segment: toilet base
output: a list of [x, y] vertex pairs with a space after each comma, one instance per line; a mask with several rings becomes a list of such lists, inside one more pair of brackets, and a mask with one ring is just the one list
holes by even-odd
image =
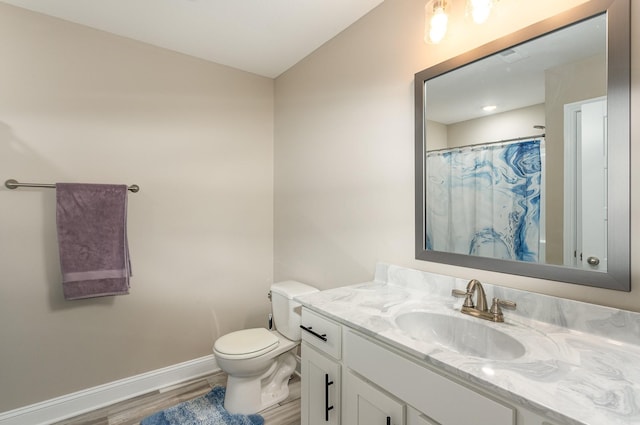
[[231, 414], [255, 414], [276, 404], [287, 398], [289, 394], [288, 382], [296, 367], [295, 348], [277, 357], [274, 362], [265, 373], [257, 377], [240, 377], [228, 376], [224, 404], [225, 409]]

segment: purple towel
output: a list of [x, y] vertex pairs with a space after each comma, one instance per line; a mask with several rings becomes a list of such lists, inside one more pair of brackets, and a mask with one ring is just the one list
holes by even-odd
[[59, 251], [62, 275], [64, 298], [69, 300], [115, 295], [129, 294], [129, 279], [131, 272], [126, 227], [127, 199], [127, 185], [82, 184], [56, 183], [56, 215]]

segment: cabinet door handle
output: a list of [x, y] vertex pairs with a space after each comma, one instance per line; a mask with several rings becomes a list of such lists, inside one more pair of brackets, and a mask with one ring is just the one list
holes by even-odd
[[329, 406], [329, 386], [333, 384], [334, 383], [333, 381], [329, 381], [329, 375], [325, 373], [325, 421], [328, 422], [329, 420], [329, 411], [333, 409], [335, 407], [333, 406]]
[[325, 342], [327, 342], [326, 334], [319, 334], [314, 331], [313, 331], [311, 326], [307, 327], [303, 326], [305, 325], [300, 325], [300, 328], [310, 333]]
[[391, 417], [389, 416], [387, 416], [386, 421], [386, 425], [391, 425]]

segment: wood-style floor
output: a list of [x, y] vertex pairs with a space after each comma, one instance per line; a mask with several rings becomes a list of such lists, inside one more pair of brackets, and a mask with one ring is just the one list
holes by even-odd
[[[226, 374], [219, 372], [199, 379], [156, 391], [100, 409], [69, 419], [59, 422], [53, 425], [138, 425], [142, 419], [154, 413], [184, 401], [192, 399], [207, 393], [216, 385], [226, 385]], [[300, 425], [300, 377], [294, 376], [289, 384], [290, 392], [289, 397], [279, 404], [259, 413], [265, 418], [265, 425]]]

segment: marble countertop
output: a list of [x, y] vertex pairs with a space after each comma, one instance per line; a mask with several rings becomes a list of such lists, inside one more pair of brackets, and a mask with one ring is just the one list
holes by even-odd
[[[559, 424], [596, 425], [640, 424], [640, 346], [637, 342], [640, 314], [632, 313], [484, 284], [488, 299], [494, 296], [519, 302], [515, 313], [504, 309], [505, 323], [494, 323], [459, 313], [462, 300], [450, 296], [452, 288], [464, 289], [467, 281], [379, 264], [375, 281], [328, 290], [296, 298], [302, 305], [396, 348], [411, 356], [525, 407]], [[517, 339], [525, 348], [524, 354], [512, 360], [498, 360], [465, 355], [424, 339], [414, 339], [398, 327], [395, 320], [400, 314], [413, 311], [427, 311], [482, 323]]]

